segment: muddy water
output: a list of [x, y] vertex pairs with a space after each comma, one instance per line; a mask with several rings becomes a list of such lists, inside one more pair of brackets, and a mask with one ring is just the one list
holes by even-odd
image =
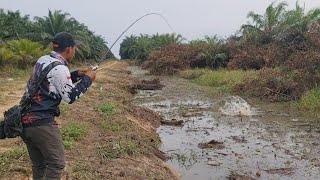
[[[259, 179], [320, 179], [320, 129], [319, 125], [311, 123], [302, 118], [294, 117], [279, 110], [261, 109], [245, 105], [247, 114], [226, 112], [225, 106], [229, 106], [227, 101], [235, 97], [225, 97], [213, 98], [206, 95], [202, 88], [186, 80], [175, 77], [162, 77], [161, 81], [165, 86], [164, 90], [150, 91], [140, 91], [135, 98], [135, 103], [153, 110], [160, 113], [165, 120], [183, 120], [184, 124], [180, 127], [166, 126], [162, 126], [157, 130], [162, 140], [162, 145], [161, 149], [171, 158], [167, 161], [180, 172], [183, 179], [226, 179], [230, 177], [237, 177]], [[144, 74], [147, 73], [136, 67], [130, 67], [131, 72], [137, 77], [143, 79], [153, 78]], [[199, 148], [199, 143], [205, 143], [213, 140], [223, 143], [208, 149], [203, 149]]]

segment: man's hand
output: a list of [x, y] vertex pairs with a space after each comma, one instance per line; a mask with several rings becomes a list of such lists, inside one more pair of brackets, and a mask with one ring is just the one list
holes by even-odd
[[85, 76], [87, 71], [89, 70], [78, 70], [78, 76], [81, 77]]
[[84, 74], [90, 77], [92, 80], [93, 82], [96, 78], [96, 71], [88, 70], [84, 73]]

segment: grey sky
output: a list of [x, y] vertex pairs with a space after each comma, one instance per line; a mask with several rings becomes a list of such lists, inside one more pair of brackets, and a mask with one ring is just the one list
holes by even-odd
[[[146, 13], [157, 12], [164, 15], [177, 33], [190, 40], [204, 37], [206, 35], [210, 36], [216, 34], [222, 37], [229, 35], [237, 31], [241, 25], [247, 21], [246, 16], [248, 12], [252, 10], [261, 13], [263, 12], [267, 5], [275, 0], [157, 0], [117, 0], [113, 1], [99, 0], [30, 0], [1, 0], [0, 7], [4, 9], [15, 10], [19, 10], [24, 14], [28, 14], [32, 16], [42, 16], [47, 15], [48, 9], [55, 10], [62, 10], [69, 13], [78, 20], [84, 23], [92, 30], [101, 35], [111, 44], [122, 31], [133, 21]], [[127, 35], [134, 34], [138, 34], [170, 33], [171, 31], [161, 18], [156, 16], [149, 16], [131, 29]], [[311, 9], [316, 7], [320, 7], [320, 0], [306, 0], [300, 2], [305, 3], [306, 9]], [[288, 0], [290, 7], [294, 7], [296, 0]], [[114, 53], [118, 53], [119, 43], [113, 50]]]

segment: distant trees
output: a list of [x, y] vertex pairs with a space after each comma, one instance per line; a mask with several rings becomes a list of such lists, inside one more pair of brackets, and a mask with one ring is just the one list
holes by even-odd
[[45, 47], [44, 49], [51, 46], [51, 42], [55, 34], [63, 31], [71, 33], [81, 44], [77, 50], [76, 56], [76, 60], [81, 61], [100, 60], [104, 60], [108, 58], [114, 57], [112, 53], [106, 54], [108, 48], [104, 39], [100, 36], [93, 33], [89, 28], [72, 17], [67, 13], [65, 13], [59, 10], [55, 11], [49, 11], [47, 16], [34, 18], [34, 22], [30, 20], [29, 16], [25, 15], [21, 15], [19, 11], [13, 12], [0, 9], [0, 42], [4, 43], [5, 41], [12, 40], [28, 39], [32, 41], [37, 42]]
[[279, 4], [271, 3], [266, 9], [264, 14], [258, 14], [252, 11], [247, 14], [250, 23], [242, 25], [240, 30], [245, 38], [244, 39], [248, 40], [248, 43], [262, 43], [266, 43], [270, 42], [272, 38], [290, 32], [297, 31], [302, 34], [308, 30], [308, 25], [320, 19], [320, 8], [313, 9], [307, 12], [304, 7], [302, 7], [297, 1], [295, 9], [287, 10], [287, 2], [280, 2]]
[[21, 39], [19, 40], [11, 40], [7, 41], [0, 46], [0, 64], [11, 65], [14, 67], [23, 68], [29, 67], [33, 65], [37, 59], [37, 58], [50, 52], [50, 50], [48, 49], [44, 49], [42, 45], [40, 43], [29, 41], [31, 40], [25, 39]]
[[135, 36], [133, 35], [125, 38], [121, 44], [120, 47], [120, 55], [122, 59], [136, 59], [142, 62], [145, 61], [152, 50], [156, 50], [162, 47], [164, 47], [173, 44], [181, 44], [183, 40], [182, 36], [181, 35], [173, 34], [165, 34], [161, 35], [157, 34], [152, 36], [146, 35]]

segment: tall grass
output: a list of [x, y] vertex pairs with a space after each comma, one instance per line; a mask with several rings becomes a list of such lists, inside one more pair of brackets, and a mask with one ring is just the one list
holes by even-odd
[[304, 111], [313, 113], [316, 117], [320, 117], [320, 88], [315, 88], [309, 91], [304, 95], [302, 97], [297, 104], [297, 105], [299, 109]]
[[247, 78], [252, 78], [257, 77], [257, 71], [249, 70], [251, 71], [236, 70], [228, 71], [230, 70], [222, 69], [217, 70], [201, 69], [195, 69], [193, 70], [188, 70], [181, 73], [181, 76], [187, 79], [193, 79], [194, 82], [200, 85], [204, 86], [208, 86], [216, 88], [221, 92], [231, 92], [236, 85], [240, 84]]

